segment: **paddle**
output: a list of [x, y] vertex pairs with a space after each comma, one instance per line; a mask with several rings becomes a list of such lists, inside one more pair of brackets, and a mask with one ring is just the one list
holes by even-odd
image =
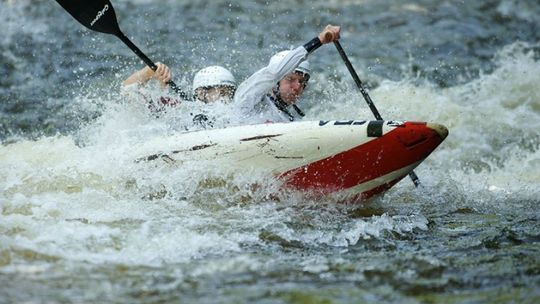
[[[157, 67], [152, 60], [151, 60], [134, 44], [123, 34], [119, 27], [114, 9], [110, 1], [106, 0], [56, 0], [64, 9], [83, 25], [88, 28], [95, 31], [114, 35], [124, 42], [129, 48], [153, 70], [155, 71]], [[175, 83], [172, 80], [167, 83], [182, 99], [187, 99], [186, 93], [179, 89]]]
[[[339, 41], [333, 41], [340, 55], [348, 69], [356, 84], [368, 105], [377, 120], [383, 120], [382, 116], [381, 116], [370, 97], [367, 92], [364, 88], [361, 81], [358, 76], [355, 70], [350, 62], [341, 45]], [[417, 175], [412, 170], [409, 174], [409, 176], [412, 180], [416, 188], [421, 184], [419, 179]]]

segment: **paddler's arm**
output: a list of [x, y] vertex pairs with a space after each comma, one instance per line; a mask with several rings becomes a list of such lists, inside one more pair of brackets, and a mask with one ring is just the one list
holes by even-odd
[[243, 82], [239, 86], [235, 94], [235, 103], [242, 108], [248, 111], [254, 107], [261, 99], [265, 95], [275, 86], [277, 82], [290, 73], [311, 53], [323, 44], [332, 42], [340, 38], [340, 26], [327, 25], [323, 31], [318, 36], [311, 40], [303, 46], [298, 47], [290, 52], [278, 62], [274, 62], [256, 72]]
[[265, 67], [259, 70], [253, 74], [247, 79], [240, 84], [235, 93], [234, 99], [236, 104], [247, 111], [249, 111], [274, 87], [279, 80], [289, 73], [294, 70], [297, 65], [303, 60], [308, 53], [304, 47], [297, 47], [296, 49], [292, 50], [279, 62], [271, 62]]
[[147, 66], [140, 70], [135, 72], [125, 80], [123, 81], [122, 86], [128, 86], [133, 84], [144, 85], [151, 79], [153, 78], [157, 80], [161, 83], [162, 88], [165, 88], [168, 84], [168, 82], [172, 79], [172, 75], [168, 66], [162, 63], [156, 63], [157, 68], [155, 72], [149, 67]]

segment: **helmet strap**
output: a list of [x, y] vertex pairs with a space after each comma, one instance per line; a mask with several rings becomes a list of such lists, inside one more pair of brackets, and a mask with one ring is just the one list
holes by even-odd
[[[270, 96], [272, 100], [278, 109], [284, 112], [291, 118], [293, 117], [291, 113], [287, 110], [288, 105], [282, 100], [281, 95], [279, 89], [279, 81], [275, 87], [274, 87], [272, 91], [274, 97]], [[301, 117], [305, 117], [305, 113], [295, 104], [292, 105], [292, 106], [297, 114]]]
[[292, 121], [294, 120], [294, 116], [287, 110], [288, 105], [282, 100], [281, 95], [279, 91], [279, 81], [278, 84], [273, 88], [272, 93], [274, 94], [268, 94], [268, 96], [272, 101], [277, 108], [278, 109], [288, 116], [289, 120]]
[[295, 104], [293, 104], [293, 107], [299, 116], [304, 117], [305, 115], [305, 113]]

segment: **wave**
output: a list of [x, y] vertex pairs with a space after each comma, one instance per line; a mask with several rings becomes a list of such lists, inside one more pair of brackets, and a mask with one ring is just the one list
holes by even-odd
[[[535, 45], [515, 43], [501, 50], [496, 58], [496, 70], [467, 83], [447, 88], [440, 88], [425, 80], [408, 75], [401, 81], [383, 80], [369, 93], [386, 119], [431, 121], [444, 124], [450, 129], [450, 137], [416, 170], [426, 188], [416, 192], [408, 180], [404, 180], [375, 204], [383, 209], [366, 217], [353, 216], [356, 207], [335, 205], [330, 202], [314, 202], [286, 194], [277, 200], [269, 195], [279, 187], [270, 178], [241, 172], [232, 176], [219, 174], [219, 163], [191, 165], [173, 171], [160, 165], [135, 163], [133, 151], [155, 137], [178, 132], [175, 122], [182, 119], [183, 113], [174, 110], [157, 118], [148, 113], [145, 105], [120, 101], [118, 96], [78, 97], [80, 107], [98, 107], [102, 113], [98, 118], [81, 126], [75, 134], [41, 138], [37, 140], [22, 139], [0, 146], [0, 233], [0, 252], [9, 251], [10, 261], [1, 271], [19, 271], [18, 261], [32, 258], [44, 262], [56, 259], [151, 266], [166, 263], [184, 263], [210, 255], [222, 256], [269, 244], [296, 248], [324, 246], [339, 247], [347, 250], [372, 239], [387, 240], [427, 229], [428, 221], [425, 214], [439, 208], [498, 209], [505, 213], [517, 207], [533, 211], [539, 192], [537, 186], [540, 181], [540, 118], [540, 97], [536, 87], [540, 80], [540, 66]], [[310, 105], [307, 119], [350, 118], [370, 119], [371, 114], [352, 85], [345, 79], [331, 86], [324, 102]], [[249, 186], [254, 180], [266, 186], [255, 190]], [[323, 90], [322, 75], [312, 91]], [[306, 269], [317, 272], [307, 262]], [[40, 253], [29, 256], [23, 252]]]

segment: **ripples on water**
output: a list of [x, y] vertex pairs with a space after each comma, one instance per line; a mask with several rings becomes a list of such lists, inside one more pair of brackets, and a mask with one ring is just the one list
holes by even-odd
[[[127, 102], [118, 94], [119, 82], [142, 64], [115, 38], [82, 30], [55, 2], [0, 1], [0, 21], [5, 32], [0, 41], [0, 137], [4, 143], [0, 148], [0, 302], [44, 301], [49, 302], [145, 302], [182, 300], [186, 302], [385, 302], [468, 302], [534, 302], [539, 299], [539, 265], [540, 97], [537, 88], [540, 78], [537, 3], [514, 1], [486, 1], [470, 3], [419, 1], [404, 4], [398, 1], [227, 2], [193, 3], [186, 1], [114, 1], [122, 29], [155, 61], [166, 61], [178, 71], [175, 81], [186, 88], [195, 70], [210, 64], [226, 64], [241, 80], [278, 50], [307, 41], [326, 23], [341, 23], [344, 28], [342, 43], [384, 118], [440, 122], [450, 128], [450, 137], [416, 170], [425, 186], [418, 191], [405, 179], [383, 197], [365, 206], [342, 206], [329, 201], [309, 201], [291, 194], [272, 195], [279, 185], [268, 177], [246, 174], [220, 175], [217, 163], [196, 164], [175, 171], [163, 165], [133, 163], [135, 149], [160, 136], [177, 132], [176, 122], [184, 116], [180, 108], [156, 119], [140, 104]], [[323, 47], [310, 57], [316, 71], [302, 104], [310, 119], [372, 117], [332, 47]], [[266, 186], [255, 189], [249, 185], [255, 181]]]

